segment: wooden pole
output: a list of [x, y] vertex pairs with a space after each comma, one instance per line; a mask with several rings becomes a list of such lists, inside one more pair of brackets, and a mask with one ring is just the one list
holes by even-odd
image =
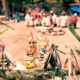
[[80, 1], [79, 0], [75, 0], [76, 3], [79, 3]]
[[6, 8], [5, 0], [2, 0], [3, 9], [7, 9]]
[[3, 10], [4, 14], [7, 15], [8, 15], [8, 13], [6, 5], [6, 0], [2, 0]]
[[69, 59], [68, 68], [68, 74], [69, 80], [71, 80], [71, 55], [69, 53], [68, 61]]

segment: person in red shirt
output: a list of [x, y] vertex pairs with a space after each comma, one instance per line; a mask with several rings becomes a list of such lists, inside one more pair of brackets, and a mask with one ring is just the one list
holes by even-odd
[[40, 9], [38, 5], [37, 5], [35, 9], [35, 17], [36, 19], [39, 13], [40, 13]]
[[72, 20], [72, 24], [75, 29], [76, 29], [76, 25], [78, 18], [77, 13], [73, 13], [75, 14], [71, 16]]

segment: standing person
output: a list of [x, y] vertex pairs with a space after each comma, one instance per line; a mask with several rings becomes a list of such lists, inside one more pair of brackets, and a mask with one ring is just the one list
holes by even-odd
[[50, 22], [52, 26], [52, 21], [53, 11], [50, 11]]
[[67, 26], [68, 16], [66, 14], [62, 14], [61, 19], [61, 26], [62, 28]]
[[42, 26], [49, 27], [50, 25], [50, 18], [48, 14], [49, 13], [45, 13], [43, 18], [42, 19]]
[[52, 23], [55, 28], [57, 25], [58, 18], [56, 14], [53, 14], [52, 19]]
[[20, 21], [19, 14], [17, 11], [14, 16], [15, 22], [19, 22]]
[[33, 25], [33, 23], [31, 15], [31, 11], [29, 9], [25, 17], [25, 21], [26, 27], [29, 27]]
[[41, 25], [42, 17], [41, 12], [39, 15], [38, 13], [37, 19], [34, 20], [34, 25], [36, 26], [40, 26]]
[[72, 24], [74, 29], [76, 29], [76, 25], [78, 18], [78, 17], [77, 13], [73, 13], [75, 14], [71, 16], [72, 20]]
[[38, 5], [37, 5], [35, 9], [35, 17], [36, 19], [39, 13], [40, 13], [40, 9]]

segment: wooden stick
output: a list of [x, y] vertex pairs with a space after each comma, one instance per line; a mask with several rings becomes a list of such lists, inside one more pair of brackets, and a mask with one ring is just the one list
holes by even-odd
[[68, 54], [57, 49], [57, 51], [60, 51], [58, 52], [65, 54], [66, 55]]
[[78, 65], [79, 65], [76, 58], [74, 53], [72, 49], [71, 48], [71, 52], [77, 64]]
[[71, 57], [69, 53], [69, 57], [68, 60], [69, 58], [68, 69], [68, 76], [69, 80], [71, 80]]

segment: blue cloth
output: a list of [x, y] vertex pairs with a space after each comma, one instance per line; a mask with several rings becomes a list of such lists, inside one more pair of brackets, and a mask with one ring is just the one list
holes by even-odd
[[27, 56], [29, 56], [29, 53], [27, 53]]
[[75, 5], [69, 8], [72, 10], [80, 13], [80, 5]]
[[34, 54], [31, 54], [27, 53], [26, 55], [29, 56]]
[[44, 53], [40, 53], [40, 58], [43, 59], [44, 57]]
[[40, 53], [41, 57], [44, 56], [44, 53]]
[[2, 47], [2, 51], [4, 54], [4, 51], [5, 47]]
[[25, 17], [24, 16], [20, 16], [21, 21], [22, 20], [25, 20]]
[[43, 48], [44, 49], [40, 49], [45, 53], [47, 51]]
[[74, 22], [72, 22], [74, 26], [74, 29], [76, 29], [76, 21]]

